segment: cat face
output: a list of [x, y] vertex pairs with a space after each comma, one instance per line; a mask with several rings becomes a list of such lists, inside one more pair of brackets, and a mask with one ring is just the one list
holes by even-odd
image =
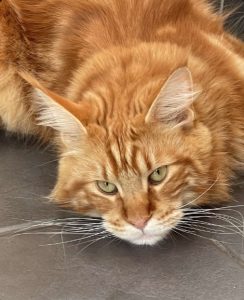
[[206, 127], [199, 122], [195, 122], [191, 108], [194, 95], [192, 88], [191, 76], [188, 68], [182, 68], [175, 71], [167, 81], [155, 100], [145, 113], [132, 119], [118, 121], [111, 119], [110, 126], [105, 128], [95, 123], [84, 125], [79, 121], [78, 108], [75, 104], [69, 102], [39, 87], [37, 91], [40, 98], [40, 120], [41, 124], [52, 127], [60, 132], [59, 143], [63, 145], [59, 168], [59, 176], [57, 184], [51, 197], [59, 203], [70, 206], [75, 210], [87, 215], [103, 217], [103, 227], [115, 236], [135, 244], [145, 244], [152, 245], [163, 239], [173, 229], [181, 222], [186, 207], [191, 204], [198, 205], [205, 201], [206, 186], [209, 181], [209, 163], [211, 152], [211, 136]]
[[[211, 152], [209, 148], [210, 137], [208, 132], [202, 125], [194, 129], [194, 137], [185, 135], [181, 128], [169, 129], [152, 123], [141, 128], [139, 136], [134, 136], [130, 130], [126, 137], [120, 138], [114, 133], [108, 137], [105, 131], [98, 127], [88, 128], [89, 136], [85, 143], [87, 147], [78, 147], [79, 151], [68, 154], [61, 159], [60, 164], [59, 180], [52, 197], [82, 213], [89, 215], [101, 216], [104, 220], [103, 225], [109, 232], [118, 237], [136, 244], [154, 244], [165, 237], [182, 219], [184, 210], [188, 203], [198, 205], [204, 202], [204, 195], [197, 199], [200, 195], [206, 191], [208, 180], [208, 161]], [[128, 126], [127, 130], [132, 127]]]

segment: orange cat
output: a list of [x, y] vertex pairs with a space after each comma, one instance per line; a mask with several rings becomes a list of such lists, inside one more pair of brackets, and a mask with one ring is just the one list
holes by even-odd
[[0, 122], [6, 130], [39, 136], [56, 145], [60, 155], [58, 180], [51, 197], [57, 203], [68, 206], [83, 214], [102, 217], [104, 228], [116, 236], [136, 244], [154, 244], [163, 238], [182, 221], [186, 207], [220, 204], [230, 199], [229, 185], [235, 171], [244, 169], [244, 50], [243, 43], [224, 31], [222, 19], [204, 0], [1, 0], [0, 8]]

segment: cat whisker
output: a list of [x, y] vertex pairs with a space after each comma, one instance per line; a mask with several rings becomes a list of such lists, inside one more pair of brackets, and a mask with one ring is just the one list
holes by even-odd
[[237, 235], [243, 237], [243, 234], [239, 232], [232, 228], [226, 228], [225, 226], [216, 228], [217, 227], [212, 227], [209, 225], [205, 224], [201, 225], [197, 224], [180, 224], [180, 226], [185, 227], [186, 227], [190, 230], [191, 229], [197, 229], [195, 230], [210, 232], [215, 234], [226, 235], [231, 235], [235, 236]]
[[[181, 224], [194, 224], [192, 225], [196, 224], [209, 226], [221, 228], [225, 228], [231, 230], [234, 228], [235, 228], [237, 227], [230, 224], [230, 225], [217, 224], [209, 222], [202, 221], [195, 219], [197, 220], [187, 219], [183, 219], [183, 220], [178, 223]], [[239, 228], [238, 226], [237, 228]]]
[[36, 224], [34, 225], [33, 222], [29, 222], [28, 223], [29, 226], [26, 227], [27, 224], [25, 222], [24, 224], [12, 225], [0, 228], [0, 235], [4, 235], [13, 233], [23, 231], [27, 229], [33, 227], [31, 226], [37, 226], [36, 222], [34, 222]]
[[70, 220], [66, 220], [62, 221], [56, 221], [57, 224], [63, 224], [78, 225], [84, 225], [82, 224], [87, 225], [91, 224], [93, 225], [97, 225], [102, 223], [101, 221], [97, 222], [86, 220], [74, 220], [68, 221]]
[[200, 211], [200, 210], [204, 211], [213, 210], [221, 210], [228, 209], [237, 208], [244, 207], [244, 205], [231, 205], [227, 206], [223, 206], [210, 208], [186, 208], [183, 210], [196, 210], [196, 209]]
[[[109, 243], [107, 243], [102, 247], [105, 248], [103, 247], [108, 247], [110, 245], [114, 242], [118, 240], [118, 238], [114, 237], [113, 236], [113, 239], [111, 235], [111, 239], [111, 240], [107, 242]], [[108, 237], [110, 237], [109, 235]]]
[[195, 217], [190, 216], [186, 216], [185, 219], [192, 220], [192, 219], [196, 219], [197, 220], [201, 218], [201, 217], [203, 218], [207, 217], [212, 219], [211, 220], [215, 219], [219, 221], [223, 221], [231, 225], [228, 225], [232, 227], [232, 228], [236, 228], [238, 232], [244, 233], [244, 224], [242, 220], [242, 222], [238, 219], [227, 215], [219, 214], [210, 214], [212, 215], [206, 214], [207, 215], [198, 216], [193, 216]]
[[215, 219], [218, 220], [229, 221], [233, 222], [234, 226], [238, 226], [236, 225], [242, 226], [243, 224], [239, 219], [229, 216], [222, 214], [217, 214], [211, 213], [213, 214], [208, 213], [206, 214], [201, 214], [203, 215], [198, 214], [194, 215], [186, 215], [185, 214], [184, 219], [193, 220], [198, 220], [204, 218], [210, 218], [211, 220]]
[[54, 243], [44, 244], [46, 245], [39, 245], [42, 246], [53, 246], [63, 244], [67, 244], [75, 242], [84, 240], [92, 238], [96, 236], [101, 235], [107, 232], [105, 229], [104, 231], [97, 233], [90, 234], [86, 236], [82, 236], [82, 237], [66, 241]]
[[[76, 233], [83, 233], [87, 232], [92, 231], [92, 232], [101, 230], [103, 228], [101, 220], [96, 220], [96, 222], [92, 222], [84, 218], [68, 218], [64, 219], [49, 220], [35, 221], [26, 221], [26, 223], [17, 225], [10, 226], [0, 229], [0, 235], [12, 234], [12, 237], [25, 234], [38, 234], [37, 232], [33, 233], [29, 233], [28, 231], [34, 231], [41, 228], [56, 227], [62, 227], [63, 231], [71, 233], [71, 232]], [[53, 231], [49, 233], [50, 234], [56, 234], [60, 231]], [[39, 233], [40, 234], [48, 234], [48, 232]], [[91, 221], [95, 219], [90, 218]], [[79, 220], [79, 222], [76, 221]]]
[[63, 219], [57, 219], [52, 221], [57, 222], [70, 222], [70, 223], [74, 222], [81, 223], [85, 222], [90, 224], [95, 223], [101, 223], [102, 221], [102, 219], [97, 219], [89, 218], [91, 219], [85, 218], [67, 218]]
[[[235, 217], [229, 215], [225, 215], [220, 212], [224, 211], [233, 212], [237, 214], [241, 217], [242, 221], [242, 225], [244, 222], [244, 218], [243, 214], [239, 211], [233, 209], [232, 207], [241, 207], [244, 205], [238, 205], [234, 206], [227, 206], [222, 208], [204, 209], [184, 209], [184, 215], [187, 216], [194, 215], [199, 215], [201, 214], [207, 216], [212, 216], [227, 217], [227, 218], [237, 222], [238, 223], [241, 221]], [[219, 212], [221, 213], [218, 213]]]
[[214, 211], [219, 210], [226, 210], [235, 208], [239, 208], [244, 207], [244, 205], [234, 205], [232, 206], [224, 206], [212, 208], [192, 208], [188, 207], [190, 208], [185, 208], [184, 211], [211, 211], [216, 210]]
[[51, 163], [59, 161], [59, 158], [57, 158], [43, 163], [41, 164], [36, 165], [35, 167], [39, 167], [37, 168], [44, 166], [45, 166]]
[[23, 226], [27, 224], [24, 224], [20, 227], [21, 228], [13, 232], [14, 235], [19, 233], [31, 230], [33, 230], [41, 228], [45, 228], [54, 226], [54, 224], [51, 220], [50, 222], [46, 222], [42, 223], [44, 222], [39, 223], [37, 222], [32, 222], [35, 223], [29, 226], [25, 227]]
[[[233, 209], [244, 205], [236, 205], [234, 206], [228, 206], [217, 208], [202, 209], [192, 208], [187, 208], [183, 209], [184, 215], [183, 219], [179, 221], [176, 227], [173, 231], [178, 230], [182, 232], [189, 233], [206, 239], [210, 239], [209, 238], [196, 233], [195, 231], [197, 231], [220, 235], [240, 235], [243, 242], [244, 236], [244, 219], [242, 213]], [[238, 214], [241, 218], [241, 220], [236, 217], [230, 216], [222, 213], [223, 210], [229, 212], [234, 212]], [[216, 219], [214, 220], [225, 222], [225, 224], [219, 224], [208, 222], [201, 219], [203, 218], [211, 218], [211, 220]], [[226, 243], [226, 241], [221, 241], [222, 243]]]
[[225, 244], [233, 244], [235, 243], [231, 243], [226, 241], [220, 241], [216, 239], [207, 237], [196, 233], [197, 232], [193, 232], [189, 230], [184, 229], [184, 228], [177, 227], [173, 230], [177, 231], [181, 231], [180, 232], [189, 234], [197, 237], [211, 241], [215, 241]]
[[[240, 222], [240, 220], [236, 218], [231, 217], [231, 216], [220, 214], [215, 214], [211, 213], [213, 214], [206, 214], [201, 216], [195, 215], [197, 216], [185, 216], [185, 219], [192, 220], [194, 219], [199, 220], [197, 219], [208, 217], [208, 218], [211, 217], [211, 219], [214, 219], [227, 222], [228, 223], [234, 228], [238, 229], [238, 231], [242, 231], [240, 229], [241, 227], [243, 232], [243, 222]], [[239, 225], [240, 227], [237, 226]]]
[[225, 0], [221, 0], [220, 3], [219, 11], [222, 13], [223, 13], [225, 4]]
[[[83, 248], [79, 251], [78, 251], [77, 255], [81, 253], [89, 247], [95, 243], [103, 239], [110, 237], [110, 234], [108, 234], [106, 235], [96, 239]], [[79, 243], [78, 245], [82, 244], [83, 243]]]
[[40, 234], [41, 235], [60, 234], [62, 232], [67, 235], [70, 234], [85, 234], [91, 232], [98, 232], [102, 229], [105, 229], [102, 227], [96, 228], [90, 227], [92, 228], [86, 229], [80, 228], [76, 230], [69, 230], [65, 228], [62, 229], [62, 231], [49, 231], [31, 232], [23, 232], [14, 234], [13, 236], [28, 235], [36, 235]]
[[82, 228], [86, 229], [91, 228], [101, 228], [102, 226], [102, 224], [69, 224], [66, 223], [58, 225], [58, 227], [62, 226], [66, 229], [78, 229]]
[[[214, 228], [211, 228], [208, 224], [204, 224], [202, 225], [195, 223], [196, 224], [188, 223], [184, 223], [186, 224], [181, 223], [179, 227], [181, 228], [185, 228], [191, 230], [191, 229], [195, 229], [198, 231], [206, 232], [211, 233], [225, 235], [238, 235], [242, 236], [244, 235], [232, 229], [228, 228], [224, 227], [226, 226], [221, 226], [219, 227], [225, 229], [223, 230], [219, 230]], [[230, 230], [229, 231], [223, 231], [225, 230]]]
[[177, 227], [179, 228], [189, 230], [189, 231], [194, 230], [194, 232], [201, 232], [213, 234], [220, 234], [225, 235], [227, 234], [228, 236], [228, 233], [220, 233], [213, 230], [209, 230], [202, 228], [195, 227], [181, 226], [182, 227]]
[[[201, 218], [194, 217], [196, 218], [189, 218], [185, 217], [185, 218], [182, 219], [184, 220], [179, 221], [179, 224], [184, 223], [182, 224], [186, 223], [195, 224], [195, 223], [200, 224], [205, 224], [214, 226], [218, 227], [223, 225], [222, 224], [218, 224], [210, 222], [205, 221], [200, 219]], [[230, 224], [231, 225], [225, 225], [228, 229], [228, 227], [231, 228], [235, 228], [235, 226], [234, 226]], [[228, 220], [223, 219], [223, 221], [227, 222], [228, 224]]]
[[181, 206], [180, 209], [181, 209], [195, 202], [201, 198], [203, 196], [215, 185], [218, 180], [218, 176], [217, 176], [215, 181], [202, 193], [191, 201], [187, 203], [186, 204]]
[[89, 227], [95, 228], [100, 227], [103, 225], [101, 224], [87, 224], [85, 223], [77, 224], [61, 223], [57, 225], [55, 225], [59, 227], [62, 226], [66, 228], [91, 228]]
[[63, 231], [75, 233], [77, 234], [80, 234], [88, 232], [99, 232], [105, 228], [102, 227], [98, 227], [100, 228], [93, 228], [85, 229], [81, 228], [74, 230], [66, 229]]
[[189, 238], [185, 235], [175, 229], [171, 229], [171, 233], [172, 232], [178, 235], [179, 235], [185, 239], [189, 240]]

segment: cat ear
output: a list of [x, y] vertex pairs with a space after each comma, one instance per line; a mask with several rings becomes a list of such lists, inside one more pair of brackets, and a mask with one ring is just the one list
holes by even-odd
[[74, 140], [80, 137], [84, 134], [88, 134], [85, 128], [80, 121], [76, 118], [74, 114], [72, 114], [72, 110], [70, 106], [69, 100], [63, 99], [62, 104], [58, 102], [52, 97], [44, 92], [43, 90], [36, 88], [34, 93], [35, 95], [35, 105], [37, 112], [38, 118], [37, 116], [38, 125], [50, 127], [60, 132], [64, 140]]
[[193, 92], [193, 87], [192, 78], [190, 70], [186, 67], [182, 67], [173, 72], [162, 88], [160, 92], [152, 104], [147, 114], [145, 119], [146, 123], [156, 122], [160, 122], [170, 124], [175, 127], [182, 126], [189, 126], [193, 124], [194, 118], [194, 113], [190, 108], [196, 96], [196, 92]]
[[78, 118], [80, 109], [79, 105], [56, 94], [45, 88], [36, 80], [28, 74], [24, 73], [21, 73], [21, 76], [29, 83], [34, 87], [34, 95], [32, 100], [33, 102], [34, 109], [37, 115], [37, 121], [39, 125], [50, 127], [54, 129], [60, 133], [64, 141], [68, 142], [72, 140], [78, 140], [82, 135], [87, 134], [87, 131]]

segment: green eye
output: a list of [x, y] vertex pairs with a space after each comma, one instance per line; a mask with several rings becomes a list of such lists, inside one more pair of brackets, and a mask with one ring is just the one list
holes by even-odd
[[100, 191], [107, 194], [113, 195], [117, 193], [118, 191], [117, 186], [112, 183], [104, 181], [97, 181], [97, 186]]
[[167, 166], [163, 166], [161, 167], [160, 167], [155, 170], [149, 175], [148, 180], [150, 184], [156, 185], [161, 183], [165, 178], [167, 174]]

